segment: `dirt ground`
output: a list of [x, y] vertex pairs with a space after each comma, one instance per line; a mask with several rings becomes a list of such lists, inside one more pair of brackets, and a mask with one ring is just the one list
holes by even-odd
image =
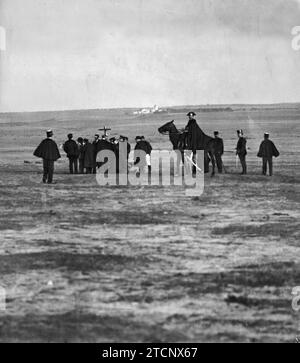
[[[70, 176], [65, 155], [56, 165], [55, 185], [48, 186], [41, 183], [41, 164], [31, 153], [44, 136], [45, 129], [53, 128], [56, 140], [60, 145], [70, 131], [76, 136], [91, 137], [103, 125], [112, 127], [114, 134], [128, 134], [133, 145], [134, 136], [144, 134], [157, 149], [171, 149], [168, 139], [157, 132], [159, 126], [173, 119], [179, 127], [186, 124], [185, 114], [176, 112], [142, 117], [133, 116], [130, 110], [72, 112], [0, 115], [0, 284], [6, 291], [6, 311], [0, 311], [0, 341], [7, 342], [294, 342], [300, 331], [300, 315], [292, 309], [292, 289], [300, 284], [299, 185], [300, 181], [299, 146], [299, 128], [300, 108], [276, 108], [205, 113], [198, 114], [198, 123], [209, 134], [218, 129], [224, 138], [226, 150], [224, 161], [228, 173], [214, 177], [206, 176], [204, 193], [201, 197], [187, 198], [182, 187], [99, 187], [94, 176]], [[265, 131], [269, 131], [282, 156], [275, 161], [275, 174], [273, 178], [261, 176], [261, 161], [255, 157]], [[249, 154], [249, 176], [240, 176], [235, 164], [236, 131], [243, 127], [248, 138]]]

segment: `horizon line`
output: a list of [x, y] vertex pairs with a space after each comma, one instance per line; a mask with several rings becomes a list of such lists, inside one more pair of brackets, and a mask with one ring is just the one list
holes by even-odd
[[[97, 108], [65, 109], [55, 109], [27, 111], [0, 111], [0, 115], [7, 114], [13, 114], [36, 113], [40, 113], [61, 112], [68, 112], [91, 111], [98, 111], [129, 110], [133, 110], [138, 109], [136, 110], [146, 109], [154, 106], [143, 106], [139, 107], [129, 106], [123, 107], [109, 107]], [[299, 104], [300, 106], [300, 101], [296, 102], [286, 102], [264, 103], [229, 103], [209, 104], [189, 105], [185, 105], [159, 106], [160, 109], [174, 108], [178, 108], [182, 107], [182, 108], [205, 107], [228, 106], [267, 106], [290, 105], [295, 105]]]

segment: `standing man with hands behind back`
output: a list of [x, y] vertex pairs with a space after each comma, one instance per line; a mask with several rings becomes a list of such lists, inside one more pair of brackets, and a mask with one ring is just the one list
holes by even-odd
[[66, 141], [63, 148], [66, 153], [69, 160], [69, 166], [70, 174], [74, 174], [74, 170], [76, 175], [77, 173], [78, 175], [78, 165], [79, 151], [79, 147], [77, 143], [73, 140], [73, 134], [69, 134], [68, 137], [68, 141]]

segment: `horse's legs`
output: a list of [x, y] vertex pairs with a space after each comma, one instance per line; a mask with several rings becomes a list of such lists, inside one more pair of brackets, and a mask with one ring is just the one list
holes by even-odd
[[187, 160], [185, 158], [187, 155], [190, 156], [186, 153], [188, 153], [187, 150], [181, 150], [182, 166], [183, 175], [189, 175], [191, 174], [191, 170], [190, 163], [185, 161]]
[[209, 152], [205, 150], [204, 153], [204, 171], [205, 173], [209, 173], [209, 165], [210, 161]]
[[184, 150], [180, 150], [181, 162], [181, 168], [182, 168], [181, 170], [182, 174], [180, 175], [187, 175], [189, 174], [188, 165], [185, 160], [185, 152]]
[[176, 164], [177, 164], [176, 166], [176, 170], [175, 174], [179, 176], [180, 174], [181, 176], [180, 167], [183, 157], [182, 159], [182, 152], [180, 150], [176, 150], [177, 157]]
[[184, 172], [186, 175], [190, 175], [191, 174], [190, 169], [190, 163], [186, 162], [185, 157], [185, 151], [183, 151], [182, 154], [184, 168]]
[[210, 153], [209, 153], [211, 158], [212, 164], [212, 173], [211, 175], [212, 177], [215, 176], [216, 158], [215, 160], [215, 157], [214, 152], [210, 151]]

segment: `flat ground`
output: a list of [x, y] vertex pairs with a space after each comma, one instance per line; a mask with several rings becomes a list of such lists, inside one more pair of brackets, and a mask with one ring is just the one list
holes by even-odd
[[[180, 187], [100, 187], [93, 176], [69, 176], [66, 157], [57, 164], [56, 185], [46, 186], [41, 183], [41, 164], [32, 155], [33, 150], [44, 136], [45, 129], [54, 128], [56, 142], [61, 144], [70, 130], [77, 136], [91, 136], [102, 126], [112, 126], [113, 133], [129, 135], [132, 143], [136, 135], [143, 134], [150, 140], [155, 148], [171, 148], [168, 139], [158, 134], [157, 127], [175, 118], [178, 126], [185, 126], [186, 120], [184, 113], [153, 115], [142, 117], [133, 116], [129, 110], [0, 115], [0, 285], [6, 289], [7, 299], [6, 311], [0, 312], [0, 340], [10, 342], [48, 341], [53, 342], [260, 342], [293, 342], [300, 331], [300, 315], [292, 310], [292, 289], [300, 284], [299, 192], [300, 174], [299, 153], [300, 109], [278, 109], [269, 110], [203, 113], [198, 115], [198, 121], [209, 135], [217, 128], [224, 138], [226, 146], [225, 162], [228, 174], [206, 179], [204, 196], [197, 198], [187, 198]], [[281, 152], [281, 156], [275, 163], [275, 177], [261, 177], [261, 166], [256, 154], [264, 131], [269, 131]], [[236, 169], [234, 152], [237, 128], [243, 128], [248, 138], [249, 152], [249, 175], [241, 177]]]

